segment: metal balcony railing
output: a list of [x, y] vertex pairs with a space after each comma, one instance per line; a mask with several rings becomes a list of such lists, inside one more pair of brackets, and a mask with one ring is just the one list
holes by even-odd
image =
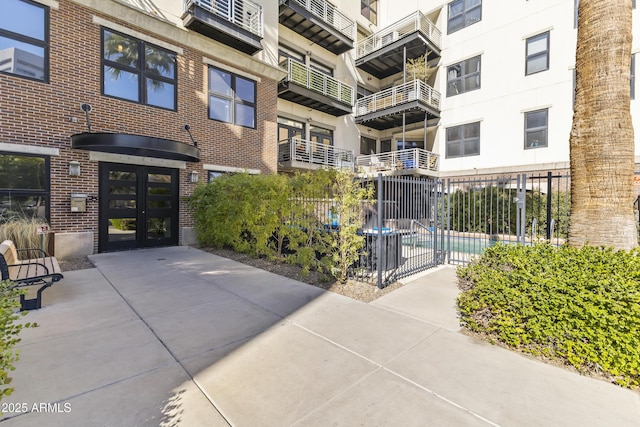
[[429, 39], [436, 47], [440, 48], [441, 44], [441, 32], [429, 18], [418, 10], [410, 15], [383, 29], [356, 43], [356, 59], [363, 57], [403, 37], [408, 34], [419, 31], [426, 35]]
[[278, 151], [278, 162], [286, 162], [293, 161], [335, 168], [344, 168], [353, 169], [354, 165], [354, 151], [335, 147], [320, 143], [302, 139], [298, 137], [295, 137], [279, 142]]
[[409, 171], [419, 169], [434, 171], [438, 171], [438, 154], [419, 148], [411, 148], [383, 153], [368, 155], [358, 156], [356, 160], [356, 166], [360, 168], [366, 173], [372, 173], [392, 171]]
[[298, 4], [339, 31], [341, 33], [353, 40], [354, 38], [355, 26], [355, 22], [348, 17], [331, 4], [323, 0], [290, 0], [290, 1]]
[[356, 103], [356, 117], [364, 115], [388, 108], [419, 100], [438, 110], [440, 109], [440, 93], [420, 80], [415, 80], [393, 87], [359, 99]]
[[184, 10], [189, 10], [192, 4], [194, 4], [205, 10], [234, 24], [258, 36], [263, 37], [264, 31], [262, 6], [249, 0], [184, 0]]
[[280, 67], [287, 71], [287, 76], [285, 80], [294, 83], [351, 106], [353, 105], [354, 95], [354, 88], [335, 79], [325, 74], [315, 70], [297, 61], [288, 58], [287, 60], [281, 62]]

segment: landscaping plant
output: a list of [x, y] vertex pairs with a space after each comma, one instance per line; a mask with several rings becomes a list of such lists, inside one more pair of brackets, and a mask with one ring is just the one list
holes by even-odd
[[43, 219], [20, 216], [5, 217], [0, 216], [0, 242], [7, 240], [12, 240], [17, 248], [39, 248], [41, 244], [41, 237], [43, 241], [44, 248], [47, 248], [48, 234], [40, 235], [37, 234], [37, 227], [41, 225], [47, 225]]
[[27, 315], [27, 311], [18, 314], [17, 310], [20, 306], [19, 298], [23, 291], [16, 288], [12, 282], [8, 281], [0, 281], [0, 389], [0, 400], [11, 395], [14, 389], [11, 385], [12, 379], [10, 376], [10, 372], [15, 370], [14, 364], [19, 359], [19, 354], [15, 347], [20, 341], [19, 334], [22, 328], [33, 327], [38, 325], [34, 323], [17, 323], [21, 316]]
[[[358, 233], [362, 226], [361, 203], [372, 195], [372, 190], [358, 182], [352, 173], [330, 170], [320, 170], [291, 176], [281, 175], [258, 175], [238, 174], [223, 176], [195, 189], [188, 203], [193, 212], [196, 232], [200, 244], [213, 247], [225, 247], [257, 257], [264, 257], [301, 266], [304, 273], [313, 270], [331, 273], [341, 280], [346, 280], [347, 272], [357, 260], [365, 239]], [[335, 228], [329, 227], [332, 219], [338, 223]]]
[[622, 386], [636, 388], [640, 386], [640, 250], [622, 251], [585, 246], [579, 249], [566, 246], [557, 248], [547, 243], [531, 246], [498, 244], [485, 250], [482, 256], [458, 270], [459, 284], [462, 291], [457, 301], [462, 324], [471, 331], [484, 335], [490, 340], [544, 358], [570, 365], [583, 372], [601, 375]]

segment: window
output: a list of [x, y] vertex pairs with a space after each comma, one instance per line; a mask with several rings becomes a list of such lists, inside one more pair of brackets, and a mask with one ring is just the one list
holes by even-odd
[[361, 0], [361, 15], [366, 18], [375, 25], [377, 25], [377, 0]]
[[481, 65], [480, 56], [477, 56], [447, 67], [447, 96], [451, 96], [475, 90], [480, 88], [480, 67]]
[[385, 140], [381, 140], [381, 146], [380, 151], [381, 153], [390, 152], [391, 150], [391, 139], [387, 139]]
[[0, 72], [6, 73], [41, 81], [48, 82], [49, 32], [49, 8], [27, 0], [3, 0], [3, 13], [0, 13]]
[[300, 139], [305, 139], [305, 124], [301, 122], [281, 117], [277, 117], [278, 127], [278, 141], [281, 142], [290, 140], [292, 138], [296, 137]]
[[282, 64], [286, 60], [290, 58], [299, 62], [303, 64], [305, 63], [305, 55], [287, 47], [280, 44], [279, 49], [279, 64]]
[[481, 20], [481, 14], [482, 4], [481, 0], [456, 0], [448, 4], [448, 34], [458, 31]]
[[480, 122], [476, 122], [463, 125], [452, 127], [446, 129], [446, 158], [451, 158], [478, 155], [480, 154]]
[[547, 140], [548, 118], [548, 109], [543, 109], [541, 110], [533, 111], [525, 113], [525, 149], [530, 149], [542, 147], [547, 147], [548, 143]]
[[310, 140], [315, 143], [331, 146], [333, 146], [333, 131], [331, 130], [312, 125], [310, 127]]
[[49, 157], [38, 156], [25, 154], [0, 153], [0, 217], [5, 219], [13, 217], [25, 217], [45, 220], [49, 219]]
[[209, 67], [209, 118], [215, 120], [251, 128], [256, 128], [256, 82], [252, 80], [239, 76], [230, 73], [221, 69]]
[[550, 33], [546, 32], [527, 39], [526, 42], [526, 75], [528, 75], [547, 70], [549, 69], [549, 43]]
[[360, 153], [366, 155], [375, 154], [376, 152], [376, 140], [371, 138], [365, 137], [361, 137], [360, 142]]
[[374, 92], [370, 90], [363, 86], [358, 85], [357, 87], [356, 96], [357, 94], [357, 99], [360, 99], [373, 94]]
[[333, 77], [333, 69], [313, 60], [310, 60], [310, 68], [328, 76]]
[[176, 111], [177, 86], [176, 71], [176, 54], [129, 36], [102, 28], [102, 47], [103, 51], [102, 62], [102, 91], [103, 95], [157, 107]]

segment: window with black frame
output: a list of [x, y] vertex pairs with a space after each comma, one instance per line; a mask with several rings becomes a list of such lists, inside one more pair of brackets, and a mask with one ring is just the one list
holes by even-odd
[[453, 33], [473, 24], [480, 21], [482, 17], [482, 0], [456, 0], [448, 4], [448, 34]]
[[525, 149], [533, 149], [543, 147], [547, 147], [548, 143], [548, 109], [542, 109], [525, 113]]
[[361, 15], [366, 18], [375, 25], [377, 25], [377, 6], [378, 0], [361, 0]]
[[526, 75], [528, 75], [548, 70], [549, 68], [550, 32], [546, 32], [541, 34], [531, 37], [526, 40]]
[[215, 67], [209, 67], [209, 118], [213, 120], [234, 124], [245, 127], [256, 128], [256, 82], [249, 79]]
[[371, 155], [376, 153], [376, 146], [377, 142], [376, 139], [361, 136], [360, 143], [360, 154], [367, 155]]
[[0, 153], [0, 223], [17, 218], [36, 218], [45, 221], [49, 219], [49, 201], [50, 195], [49, 172], [49, 157], [14, 153]]
[[480, 122], [472, 123], [446, 128], [446, 158], [450, 158], [471, 156], [480, 154]]
[[451, 96], [475, 90], [480, 89], [481, 85], [481, 56], [477, 56], [447, 67], [447, 96]]
[[49, 42], [49, 7], [27, 0], [2, 0], [2, 13], [0, 13], [0, 72], [41, 81], [48, 82]]
[[103, 28], [102, 33], [102, 91], [103, 95], [170, 110], [177, 110], [177, 91], [176, 54], [165, 49], [127, 35]]

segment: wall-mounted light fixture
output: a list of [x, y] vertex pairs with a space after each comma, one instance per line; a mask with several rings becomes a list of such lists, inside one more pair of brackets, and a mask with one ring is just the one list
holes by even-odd
[[199, 172], [194, 170], [194, 171], [191, 172], [190, 177], [190, 181], [193, 183], [197, 183], [199, 180]]
[[75, 177], [80, 176], [81, 169], [80, 168], [80, 163], [77, 161], [70, 161], [69, 164], [69, 176], [73, 176]]

